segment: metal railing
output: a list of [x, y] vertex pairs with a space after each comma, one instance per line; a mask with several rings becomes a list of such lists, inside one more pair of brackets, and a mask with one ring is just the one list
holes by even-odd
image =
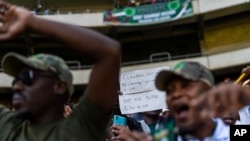
[[[158, 61], [167, 59], [168, 61], [171, 60], [171, 54], [168, 52], [161, 52], [159, 53], [154, 53], [150, 55], [149, 59], [151, 63], [155, 60], [154, 58], [154, 57], [158, 57], [156, 60], [158, 60]], [[168, 57], [163, 57], [159, 58], [159, 55], [160, 56], [166, 56]]]
[[[80, 61], [65, 61], [68, 66], [72, 69], [81, 69], [81, 65]], [[72, 64], [73, 64], [73, 65], [72, 66]], [[74, 64], [75, 64], [75, 65], [74, 66]]]
[[[165, 61], [169, 61], [178, 59], [194, 57], [207, 55], [207, 53], [197, 53], [182, 55], [175, 56], [171, 56], [170, 52], [168, 55], [168, 52], [163, 52], [165, 53], [155, 53], [151, 54], [148, 60], [144, 60], [134, 61], [122, 63], [122, 66], [126, 66], [135, 65], [142, 64], [151, 63]], [[158, 56], [158, 57], [162, 55], [167, 55], [167, 58], [166, 56], [158, 58], [153, 58], [157, 56]]]
[[[165, 61], [175, 60], [178, 59], [194, 57], [208, 55], [205, 53], [196, 53], [183, 55], [173, 56], [168, 52], [161, 52], [159, 53], [152, 53], [149, 57], [149, 59], [135, 61], [127, 62], [122, 63], [122, 66], [129, 66], [143, 64], [158, 62]], [[74, 60], [70, 61], [65, 61], [67, 65], [68, 65], [70, 69], [74, 70], [89, 69], [93, 67], [93, 65], [82, 65], [80, 61]], [[0, 71], [3, 72], [3, 68], [0, 68]]]

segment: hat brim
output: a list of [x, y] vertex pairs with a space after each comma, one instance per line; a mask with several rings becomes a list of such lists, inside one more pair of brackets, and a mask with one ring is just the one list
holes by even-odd
[[[5, 73], [15, 77], [16, 76], [18, 75], [23, 68], [28, 67], [35, 69], [47, 71], [50, 70], [48, 67], [41, 62], [34, 60], [32, 60], [26, 57], [13, 52], [10, 52], [3, 57], [2, 62], [2, 66], [3, 70]], [[73, 84], [69, 84], [69, 91], [70, 95], [72, 95], [74, 90], [74, 88]], [[63, 80], [61, 80], [65, 82], [67, 81]], [[60, 77], [59, 78], [61, 81]]]
[[35, 68], [34, 63], [34, 62], [27, 59], [27, 57], [14, 53], [11, 52], [11, 53], [6, 54], [3, 59], [2, 62], [2, 67], [4, 72], [12, 76], [15, 76], [26, 66], [33, 68]]
[[176, 77], [180, 77], [185, 79], [189, 79], [190, 78], [186, 78], [184, 75], [168, 70], [162, 70], [164, 71], [160, 71], [156, 77], [156, 81], [155, 82], [156, 88], [162, 91], [165, 91], [166, 87], [172, 78]]

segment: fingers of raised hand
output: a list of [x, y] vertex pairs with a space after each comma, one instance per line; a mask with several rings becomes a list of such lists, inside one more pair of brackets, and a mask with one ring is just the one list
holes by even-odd
[[231, 83], [224, 83], [217, 86], [211, 90], [208, 96], [208, 104], [211, 111], [211, 113], [210, 111], [211, 116], [219, 117], [226, 112], [230, 111], [234, 111], [239, 110], [240, 106], [241, 108], [243, 104], [242, 102], [239, 98], [241, 97], [242, 93], [242, 88], [240, 85], [236, 85]]
[[3, 15], [4, 16], [6, 12], [6, 6], [2, 5], [0, 5], [0, 22], [3, 22], [3, 17], [4, 19]]

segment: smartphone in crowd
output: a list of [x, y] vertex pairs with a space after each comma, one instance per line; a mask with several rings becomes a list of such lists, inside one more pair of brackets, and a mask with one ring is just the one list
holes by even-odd
[[126, 117], [118, 115], [114, 115], [113, 120], [113, 124], [122, 126], [126, 126], [127, 124], [127, 122]]

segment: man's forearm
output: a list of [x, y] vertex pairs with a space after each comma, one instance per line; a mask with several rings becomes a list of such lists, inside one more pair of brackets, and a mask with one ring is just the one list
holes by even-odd
[[113, 47], [119, 47], [119, 43], [116, 41], [112, 39], [102, 35], [99, 33], [90, 29], [85, 28], [58, 22], [44, 19], [33, 15], [30, 15], [27, 19], [28, 21], [26, 22], [29, 30], [40, 34], [46, 35], [49, 37], [57, 38], [59, 40], [79, 51], [89, 56], [93, 57], [93, 56], [98, 58], [94, 58], [92, 59], [97, 59], [102, 57], [105, 55], [110, 56], [108, 55], [112, 55], [112, 50], [116, 49]]

